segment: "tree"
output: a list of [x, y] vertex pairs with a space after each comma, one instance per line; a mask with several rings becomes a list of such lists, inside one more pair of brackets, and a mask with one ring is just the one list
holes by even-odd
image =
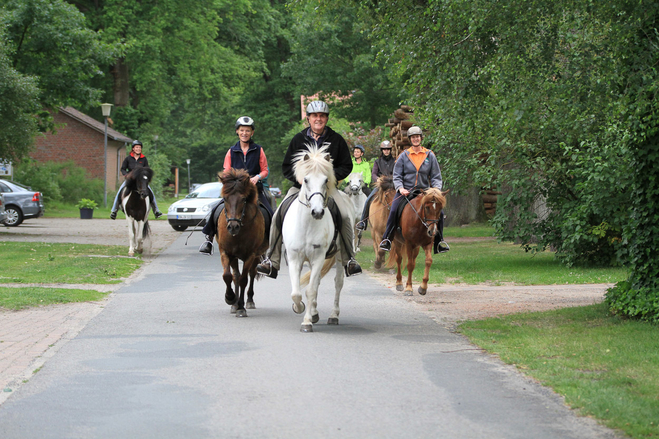
[[0, 118], [3, 122], [0, 126], [0, 160], [15, 162], [26, 156], [27, 152], [32, 144], [34, 136], [37, 132], [37, 123], [33, 115], [39, 109], [38, 98], [39, 91], [36, 84], [36, 79], [19, 73], [12, 66], [11, 60], [7, 53], [4, 32], [0, 29]]

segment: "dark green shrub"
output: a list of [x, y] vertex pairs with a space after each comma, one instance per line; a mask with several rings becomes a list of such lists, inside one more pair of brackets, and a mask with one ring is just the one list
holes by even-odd
[[32, 160], [27, 160], [16, 166], [14, 179], [19, 182], [43, 193], [44, 202], [55, 201], [74, 204], [83, 198], [92, 199], [100, 204], [103, 200], [103, 181], [99, 179], [90, 179], [85, 169], [76, 165], [73, 161], [69, 161], [61, 163], [53, 162], [40, 163]]

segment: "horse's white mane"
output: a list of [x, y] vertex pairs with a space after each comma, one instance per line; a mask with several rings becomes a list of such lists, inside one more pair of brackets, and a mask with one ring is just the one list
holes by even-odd
[[336, 179], [333, 166], [333, 161], [329, 155], [328, 148], [328, 144], [320, 147], [306, 143], [307, 150], [302, 150], [296, 153], [293, 158], [294, 162], [294, 170], [297, 182], [301, 184], [303, 183], [304, 176], [313, 173], [321, 173], [327, 176], [328, 180], [327, 186], [329, 194], [336, 191]]

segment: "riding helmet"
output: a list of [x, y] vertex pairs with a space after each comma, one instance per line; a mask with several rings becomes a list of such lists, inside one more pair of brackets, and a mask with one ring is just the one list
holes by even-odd
[[355, 145], [354, 149], [358, 149], [361, 150], [362, 154], [365, 154], [365, 148], [361, 145]]
[[423, 137], [423, 133], [420, 127], [416, 126], [413, 126], [409, 128], [407, 132], [407, 137], [409, 138], [414, 135], [419, 135], [422, 137]]
[[241, 126], [248, 126], [252, 128], [254, 131], [255, 127], [254, 120], [248, 116], [239, 117], [235, 124], [235, 128], [236, 130]]
[[391, 142], [386, 140], [382, 142], [381, 143], [379, 147], [381, 148], [379, 149], [392, 149]]
[[318, 100], [317, 101], [313, 101], [309, 103], [306, 109], [306, 111], [307, 115], [313, 113], [324, 113], [329, 115], [330, 111], [328, 106], [325, 102]]
[[132, 146], [131, 149], [138, 145], [141, 146], [143, 146], [141, 141], [137, 140], [135, 140], [132, 142]]

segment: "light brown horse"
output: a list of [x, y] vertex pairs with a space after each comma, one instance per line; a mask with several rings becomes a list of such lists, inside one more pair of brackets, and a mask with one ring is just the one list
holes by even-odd
[[376, 256], [376, 260], [374, 263], [374, 269], [380, 269], [384, 262], [384, 252], [379, 252], [379, 246], [386, 227], [387, 220], [395, 194], [395, 189], [393, 184], [393, 180], [391, 176], [380, 176], [375, 185], [378, 190], [369, 207], [368, 219], [371, 225], [374, 252]]
[[396, 230], [392, 244], [392, 248], [386, 265], [392, 269], [394, 260], [397, 266], [396, 287], [397, 291], [403, 291], [401, 266], [403, 259], [407, 256], [407, 283], [405, 287], [405, 295], [412, 295], [412, 275], [419, 249], [423, 248], [425, 252], [425, 267], [423, 280], [418, 290], [419, 294], [425, 295], [428, 287], [429, 270], [432, 263], [434, 235], [438, 233], [438, 224], [442, 210], [446, 203], [445, 192], [435, 188], [428, 188], [420, 195], [411, 200], [405, 207], [401, 216], [400, 223], [402, 233]]
[[[247, 293], [247, 309], [254, 309], [254, 281], [257, 274], [255, 269], [260, 257], [268, 248], [268, 241], [265, 237], [265, 221], [262, 213], [258, 206], [257, 187], [250, 181], [249, 174], [244, 170], [231, 169], [217, 175], [223, 184], [221, 194], [224, 200], [224, 210], [220, 214], [217, 224], [217, 241], [224, 270], [223, 277], [226, 284], [225, 302], [231, 306], [231, 313], [235, 312], [237, 317], [247, 317], [245, 306], [245, 290], [249, 279], [249, 289]], [[238, 260], [243, 260], [243, 269], [241, 274]], [[234, 283], [238, 297], [232, 288], [232, 282]]]

